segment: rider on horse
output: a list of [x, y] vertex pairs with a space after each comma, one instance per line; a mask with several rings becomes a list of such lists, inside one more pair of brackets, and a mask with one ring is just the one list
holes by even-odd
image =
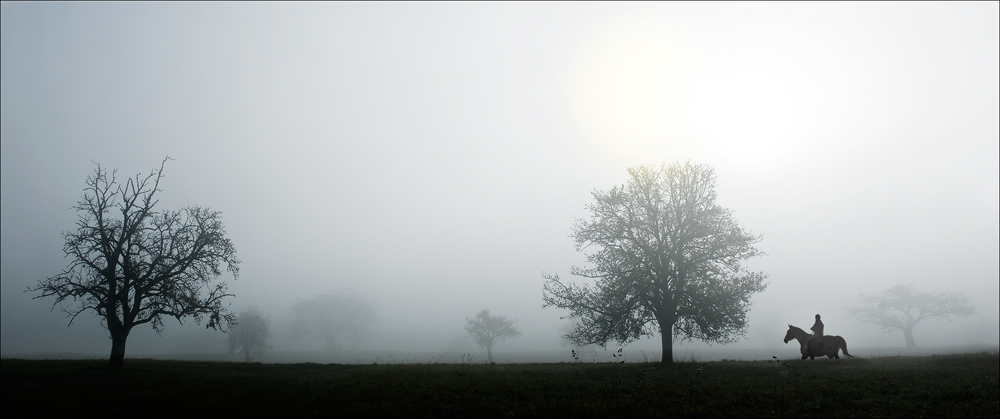
[[821, 319], [820, 314], [815, 314], [815, 324], [809, 329], [813, 332], [813, 336], [807, 339], [801, 346], [801, 351], [804, 355], [808, 351], [809, 341], [814, 340], [815, 338], [824, 336], [824, 325]]

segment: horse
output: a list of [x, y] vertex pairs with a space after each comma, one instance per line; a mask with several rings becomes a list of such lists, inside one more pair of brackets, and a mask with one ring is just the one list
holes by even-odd
[[849, 357], [853, 357], [848, 351], [845, 339], [840, 336], [833, 336], [827, 335], [818, 337], [814, 336], [799, 328], [789, 324], [789, 329], [784, 339], [786, 345], [791, 339], [796, 339], [800, 344], [801, 359], [813, 359], [818, 356], [826, 356], [832, 359], [834, 358], [839, 359], [838, 351], [842, 350], [844, 354]]

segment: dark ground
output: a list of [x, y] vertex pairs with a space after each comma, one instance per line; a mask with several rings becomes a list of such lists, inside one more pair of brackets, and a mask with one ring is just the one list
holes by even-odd
[[808, 361], [794, 360], [687, 362], [664, 366], [653, 363], [614, 363], [484, 364], [480, 363], [420, 364], [257, 364], [127, 359], [123, 370], [107, 370], [105, 360], [38, 360], [2, 359], [2, 417], [326, 417], [346, 415], [368, 417], [761, 417], [998, 417], [1000, 413], [1000, 354], [990, 353], [923, 356], [897, 356]]

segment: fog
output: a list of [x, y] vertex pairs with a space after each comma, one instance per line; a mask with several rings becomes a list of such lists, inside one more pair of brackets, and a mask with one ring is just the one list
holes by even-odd
[[[465, 321], [483, 309], [516, 319], [522, 335], [496, 344], [498, 362], [522, 353], [569, 350], [558, 337], [567, 312], [542, 306], [542, 271], [568, 278], [570, 267], [586, 263], [569, 236], [574, 220], [586, 216], [592, 192], [624, 184], [629, 166], [689, 161], [711, 165], [716, 170], [718, 198], [745, 229], [764, 236], [758, 247], [768, 255], [748, 261], [749, 268], [769, 274], [767, 290], [754, 296], [748, 333], [736, 343], [711, 347], [794, 355], [798, 348], [781, 342], [789, 323], [806, 328], [822, 313], [827, 334], [843, 335], [857, 356], [869, 348], [904, 348], [903, 336], [848, 317], [843, 307], [900, 283], [925, 291], [964, 292], [978, 311], [972, 317], [922, 322], [914, 331], [918, 346], [934, 349], [1000, 345], [1000, 183], [1000, 31], [998, 3], [485, 3], [2, 3], [2, 142], [0, 148], [2, 179], [2, 357], [108, 357], [111, 341], [96, 315], [84, 313], [71, 324], [59, 307], [24, 290], [67, 266], [61, 233], [75, 228], [75, 205], [96, 162], [124, 177], [148, 173], [168, 155], [158, 209], [202, 205], [218, 211], [242, 261], [238, 280], [223, 274], [234, 296], [228, 300], [235, 312], [256, 306], [272, 320], [274, 352], [306, 354], [323, 349], [318, 343], [285, 338], [292, 304], [328, 292], [351, 289], [377, 305], [379, 319], [357, 353], [432, 354], [486, 354], [464, 334]], [[145, 324], [131, 333], [125, 356], [206, 356], [225, 353], [225, 335], [188, 320], [169, 320], [161, 337]], [[696, 341], [674, 344], [678, 357], [710, 348]], [[659, 352], [659, 337], [629, 344], [632, 351]]]

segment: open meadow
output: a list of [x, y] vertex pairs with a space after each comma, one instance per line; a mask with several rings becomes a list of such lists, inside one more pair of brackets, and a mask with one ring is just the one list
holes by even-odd
[[902, 356], [805, 361], [797, 360], [680, 362], [666, 367], [656, 363], [579, 362], [519, 364], [447, 363], [318, 364], [314, 363], [277, 364], [129, 359], [122, 370], [108, 370], [106, 360], [2, 360], [2, 417], [328, 417], [345, 415], [352, 417], [763, 417], [997, 417], [1000, 413], [1000, 354], [984, 352], [977, 354]]

